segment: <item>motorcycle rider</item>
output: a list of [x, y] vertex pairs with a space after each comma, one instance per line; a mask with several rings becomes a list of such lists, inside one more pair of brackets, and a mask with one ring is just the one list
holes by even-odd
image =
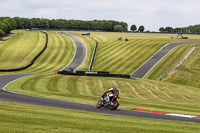
[[106, 93], [111, 92], [111, 94], [109, 94], [109, 97], [111, 102], [111, 106], [114, 106], [113, 102], [114, 98], [118, 97], [119, 93], [119, 88], [118, 90], [117, 86], [112, 86], [114, 87], [110, 89], [105, 92], [104, 93], [103, 97]]

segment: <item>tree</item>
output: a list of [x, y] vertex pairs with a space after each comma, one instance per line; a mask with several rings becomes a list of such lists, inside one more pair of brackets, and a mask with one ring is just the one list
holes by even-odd
[[3, 29], [4, 29], [5, 24], [3, 24], [0, 20], [0, 36], [1, 36], [5, 35], [5, 33]]
[[123, 22], [122, 22], [118, 25], [122, 25], [123, 29], [123, 31], [127, 31], [128, 29], [128, 24]]
[[134, 31], [138, 30], [137, 29], [136, 25], [132, 25], [130, 29], [130, 30], [134, 32]]
[[0, 17], [0, 36], [2, 36], [8, 33], [10, 33], [10, 31], [16, 28], [16, 22], [13, 18], [5, 17]]
[[173, 32], [173, 28], [171, 27], [166, 27], [165, 30], [166, 32], [171, 33]]
[[164, 31], [165, 33], [165, 31], [164, 27], [160, 27], [162, 28], [159, 28], [159, 31], [163, 33]]
[[124, 30], [122, 26], [123, 25], [115, 25], [114, 27], [114, 31], [118, 32], [122, 32]]
[[6, 35], [5, 34], [5, 33], [1, 28], [0, 30], [0, 36]]
[[144, 32], [145, 29], [144, 26], [140, 26], [138, 30], [138, 32]]
[[103, 24], [103, 29], [106, 31], [112, 31], [112, 23], [108, 21], [104, 21]]

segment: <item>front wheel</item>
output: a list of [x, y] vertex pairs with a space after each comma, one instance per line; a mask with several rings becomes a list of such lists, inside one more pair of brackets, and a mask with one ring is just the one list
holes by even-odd
[[98, 109], [102, 107], [102, 104], [101, 100], [97, 102], [96, 107], [97, 109], [98, 107]]
[[113, 104], [115, 105], [111, 106], [110, 107], [111, 110], [116, 110], [118, 108], [119, 104], [119, 102], [117, 101], [113, 101]]

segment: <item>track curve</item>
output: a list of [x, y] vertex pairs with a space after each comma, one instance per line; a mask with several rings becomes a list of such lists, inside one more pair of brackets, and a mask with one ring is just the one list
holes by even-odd
[[[200, 123], [200, 119], [186, 118], [174, 116], [170, 116], [159, 114], [153, 114], [144, 112], [140, 112], [136, 111], [119, 109], [115, 111], [107, 109], [96, 109], [96, 107], [97, 106], [84, 104], [58, 100], [45, 98], [20, 94], [14, 92], [6, 91], [5, 88], [8, 84], [17, 79], [23, 77], [31, 75], [34, 75], [32, 74], [14, 74], [10, 75], [4, 75], [0, 76], [0, 100], [3, 101], [13, 102], [27, 104], [52, 107], [69, 109], [85, 111], [92, 112], [108, 114], [119, 115], [137, 117], [150, 118], [155, 119], [174, 120], [178, 121], [195, 122]], [[75, 53], [74, 59], [75, 61], [72, 61], [66, 68], [70, 66], [74, 66], [74, 68], [78, 68], [80, 64], [80, 62], [78, 63], [76, 63], [76, 59], [75, 57], [78, 52]], [[71, 63], [75, 63], [75, 64], [71, 64]]]
[[143, 64], [131, 74], [131, 77], [140, 78], [144, 78], [148, 73], [149, 72], [153, 69], [154, 66], [158, 63], [172, 50], [176, 47], [180, 45], [189, 44], [196, 44], [200, 43], [200, 42], [181, 42], [179, 43], [171, 43], [164, 46], [155, 54]]
[[74, 43], [76, 47], [76, 52], [73, 59], [71, 63], [61, 70], [69, 70], [71, 67], [74, 71], [75, 70], [82, 65], [86, 57], [87, 51], [85, 44], [77, 37], [71, 34], [66, 33], [62, 33], [65, 35], [69, 37]]

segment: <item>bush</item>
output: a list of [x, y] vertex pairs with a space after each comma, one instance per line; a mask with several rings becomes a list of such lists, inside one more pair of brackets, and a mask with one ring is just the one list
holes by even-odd
[[123, 25], [115, 25], [114, 27], [114, 31], [117, 32], [122, 32], [124, 30], [122, 26]]

